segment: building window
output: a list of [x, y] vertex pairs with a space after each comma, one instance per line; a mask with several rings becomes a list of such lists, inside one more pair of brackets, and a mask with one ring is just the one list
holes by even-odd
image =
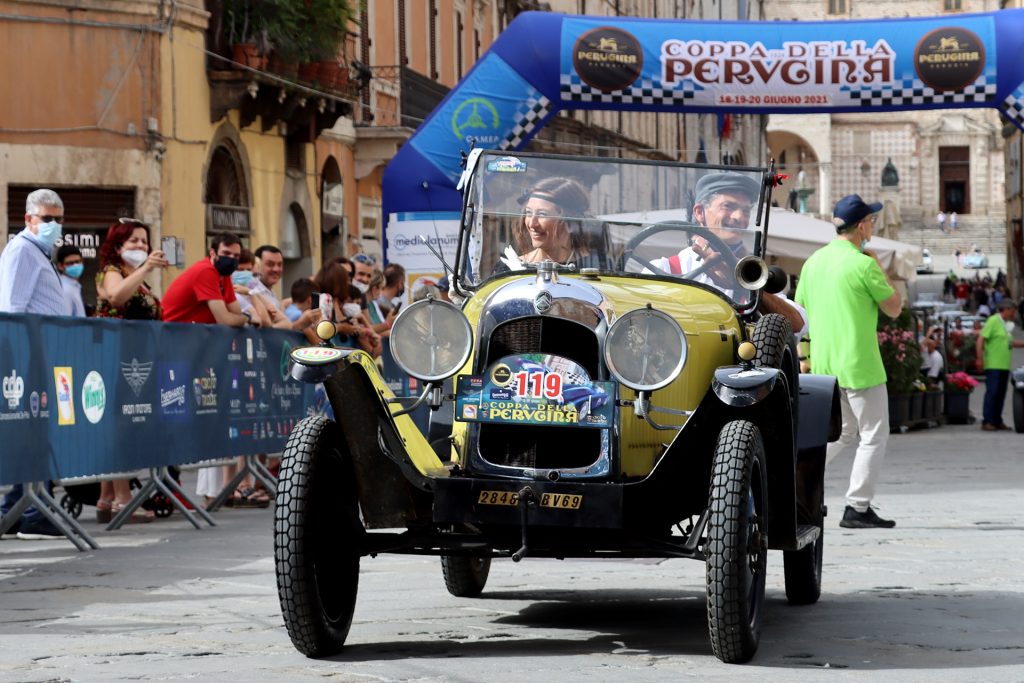
[[970, 213], [970, 189], [969, 182], [970, 174], [969, 147], [965, 146], [957, 147], [939, 147], [940, 208], [945, 212], [949, 213], [954, 211], [960, 214]]
[[[847, 14], [847, 0], [828, 0], [828, 14], [832, 15]], [[951, 0], [946, 0], [944, 1], [948, 2]]]
[[399, 65], [404, 66], [408, 65], [409, 61], [408, 54], [407, 14], [406, 0], [397, 0], [398, 27]]
[[943, 7], [944, 11], [962, 11], [962, 0], [943, 0]]

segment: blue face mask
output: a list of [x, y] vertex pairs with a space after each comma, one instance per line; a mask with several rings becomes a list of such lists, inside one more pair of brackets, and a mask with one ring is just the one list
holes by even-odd
[[35, 237], [38, 243], [47, 248], [52, 248], [62, 235], [62, 228], [61, 224], [55, 221], [44, 222], [37, 225], [38, 232]]
[[232, 283], [238, 285], [245, 287], [249, 286], [253, 278], [253, 273], [250, 271], [241, 270], [243, 271], [236, 271], [231, 274]]
[[84, 271], [84, 264], [80, 263], [77, 263], [72, 265], [66, 266], [64, 271], [66, 275], [72, 278], [76, 279], [80, 278]]

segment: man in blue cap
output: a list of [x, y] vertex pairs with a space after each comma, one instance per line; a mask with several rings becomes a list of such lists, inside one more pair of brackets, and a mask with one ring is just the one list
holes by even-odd
[[837, 201], [833, 213], [837, 238], [814, 253], [803, 265], [795, 300], [806, 309], [809, 318], [812, 373], [837, 376], [841, 396], [842, 432], [839, 440], [828, 445], [827, 463], [851, 446], [857, 448], [846, 496], [847, 504], [840, 526], [847, 528], [891, 528], [896, 522], [879, 518], [871, 506], [889, 435], [888, 402], [885, 373], [876, 332], [879, 309], [893, 319], [901, 313], [902, 301], [875, 255], [865, 249], [872, 235], [876, 214], [883, 208], [881, 203], [866, 204], [859, 195], [849, 195]]

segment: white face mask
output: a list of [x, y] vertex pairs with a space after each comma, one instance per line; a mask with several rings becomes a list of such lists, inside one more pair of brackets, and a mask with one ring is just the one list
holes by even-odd
[[369, 288], [368, 284], [354, 279], [352, 283], [361, 293], [365, 294]]
[[131, 250], [123, 250], [121, 253], [122, 260], [133, 268], [138, 268], [148, 259], [148, 252], [141, 249], [133, 249]]
[[1004, 321], [1004, 325], [1006, 330], [1008, 333], [1012, 333], [1015, 328], [1015, 322], [1011, 320], [1009, 321]]
[[355, 318], [359, 316], [361, 312], [361, 306], [357, 303], [345, 303], [342, 307], [342, 311], [346, 318]]

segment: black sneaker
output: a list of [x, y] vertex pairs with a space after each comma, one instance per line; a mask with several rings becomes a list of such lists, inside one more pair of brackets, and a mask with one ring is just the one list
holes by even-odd
[[878, 517], [874, 510], [870, 507], [864, 512], [859, 512], [850, 506], [846, 506], [842, 520], [840, 522], [840, 526], [844, 528], [891, 528], [895, 526], [895, 521], [891, 520], [886, 520]]
[[20, 520], [17, 520], [10, 528], [1, 535], [0, 534], [0, 539], [13, 539], [17, 538], [17, 534], [20, 528]]
[[47, 519], [43, 518], [26, 522], [22, 520], [19, 530], [17, 534], [17, 538], [23, 540], [49, 540], [64, 539], [64, 534], [58, 529]]

